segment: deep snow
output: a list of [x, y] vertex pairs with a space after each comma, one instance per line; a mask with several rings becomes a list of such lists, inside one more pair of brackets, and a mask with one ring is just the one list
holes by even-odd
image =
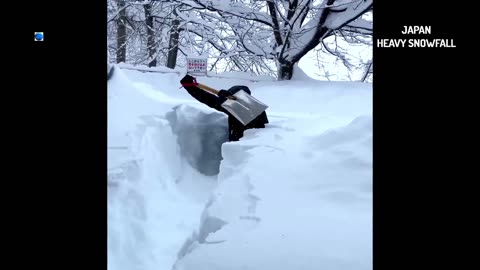
[[240, 84], [249, 86], [253, 95], [269, 106], [268, 113], [270, 124], [264, 129], [248, 130], [240, 141], [221, 143], [226, 140], [226, 117], [191, 98], [178, 83], [183, 74], [143, 72], [118, 68], [108, 86], [108, 185], [108, 270], [155, 269], [199, 270], [232, 269], [372, 269], [372, 93], [371, 84], [349, 82], [326, 82], [310, 79], [305, 74], [285, 82], [267, 81], [254, 82], [238, 78], [209, 78], [197, 77], [198, 81], [218, 89], [224, 89]]

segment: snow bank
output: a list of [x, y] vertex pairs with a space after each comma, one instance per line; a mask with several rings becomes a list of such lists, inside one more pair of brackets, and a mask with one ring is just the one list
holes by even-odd
[[246, 140], [240, 143], [227, 143], [223, 149], [224, 158], [218, 180], [219, 184], [206, 211], [207, 219], [221, 221], [222, 226], [218, 231], [210, 233], [203, 242], [192, 243], [190, 252], [178, 261], [174, 269], [179, 270], [262, 269], [322, 269], [372, 269], [372, 211], [371, 168], [372, 164], [371, 149], [371, 116], [357, 118], [346, 126], [299, 139], [293, 131], [271, 128], [260, 136]]
[[293, 74], [291, 80], [296, 81], [306, 81], [315, 80], [309, 76], [299, 67], [298, 63], [297, 62], [294, 66]]
[[[108, 228], [108, 270], [130, 270], [171, 269], [185, 241], [200, 224], [199, 218], [208, 194], [213, 185], [215, 179], [200, 174], [186, 162], [169, 121], [164, 117], [167, 112], [172, 110], [172, 99], [166, 94], [156, 96], [157, 100], [149, 98], [148, 94], [152, 94], [152, 89], [138, 86], [126, 76], [124, 70], [118, 69], [113, 78], [109, 81], [108, 96]], [[199, 183], [192, 183], [191, 179], [195, 179]], [[198, 184], [203, 185], [198, 189]], [[164, 102], [159, 102], [163, 98]]]
[[276, 81], [276, 78], [269, 76], [261, 75], [263, 76], [252, 76], [252, 74], [247, 72], [227, 72], [223, 73], [213, 74], [208, 74], [212, 76], [217, 76], [221, 78], [237, 79], [241, 79], [253, 81], [268, 81], [273, 82], [271, 81]]
[[247, 85], [254, 96], [269, 105], [268, 114], [270, 122], [265, 129], [247, 130], [240, 142], [227, 142], [220, 145], [226, 138], [226, 116], [195, 101], [178, 85], [181, 75], [174, 73], [156, 73], [119, 69], [109, 83], [108, 118], [109, 169], [108, 234], [108, 270], [153, 269], [174, 269], [179, 270], [252, 269], [371, 269], [372, 192], [371, 188], [372, 166], [372, 98], [371, 84], [325, 82], [298, 77], [293, 81], [274, 82], [204, 77], [199, 77], [198, 81], [218, 89], [227, 89], [234, 85]]
[[185, 69], [179, 68], [173, 69], [163, 66], [153, 67], [149, 67], [145, 65], [135, 65], [123, 63], [121, 63], [117, 64], [118, 67], [127, 70], [132, 70], [148, 72], [154, 72], [173, 73], [179, 73], [184, 72], [187, 70]]

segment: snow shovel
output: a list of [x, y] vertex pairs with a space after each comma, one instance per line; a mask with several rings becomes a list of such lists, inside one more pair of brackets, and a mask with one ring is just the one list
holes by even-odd
[[[253, 97], [243, 90], [239, 90], [220, 105], [229, 112], [245, 126], [257, 117], [269, 107]], [[204, 90], [212, 93], [218, 95], [219, 91], [205, 85], [198, 83], [198, 87]]]

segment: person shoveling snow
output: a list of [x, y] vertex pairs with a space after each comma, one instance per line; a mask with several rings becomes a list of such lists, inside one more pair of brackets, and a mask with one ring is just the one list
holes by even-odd
[[217, 91], [207, 86], [197, 83], [195, 78], [187, 74], [180, 82], [190, 95], [199, 101], [216, 110], [224, 113], [228, 115], [229, 136], [229, 141], [238, 141], [243, 135], [245, 130], [255, 128], [265, 128], [265, 124], [269, 123], [265, 110], [267, 106], [250, 96], [251, 92], [247, 86], [240, 85], [234, 86], [227, 90], [223, 90]]

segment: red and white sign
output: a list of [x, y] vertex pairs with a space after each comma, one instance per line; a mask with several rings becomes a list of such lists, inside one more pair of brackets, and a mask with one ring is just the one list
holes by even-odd
[[207, 58], [187, 58], [187, 73], [193, 75], [207, 75]]

